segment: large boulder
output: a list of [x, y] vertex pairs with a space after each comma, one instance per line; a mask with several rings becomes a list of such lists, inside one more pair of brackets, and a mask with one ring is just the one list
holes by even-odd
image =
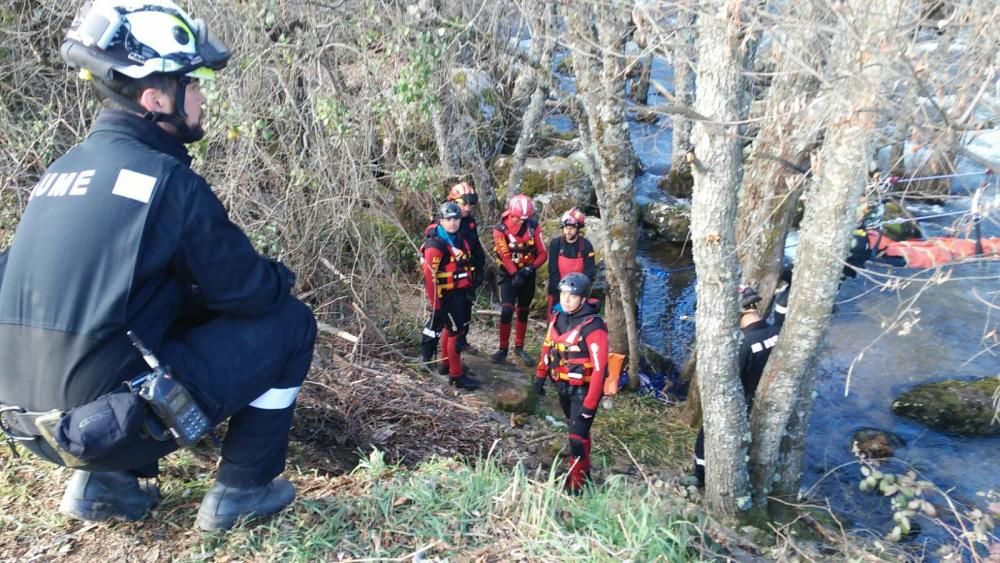
[[535, 138], [528, 152], [528, 157], [544, 158], [554, 156], [568, 157], [581, 150], [582, 145], [575, 131], [563, 131], [546, 122], [539, 126]]
[[642, 207], [642, 223], [658, 237], [670, 242], [683, 242], [689, 237], [691, 207], [689, 202], [678, 199], [671, 198], [663, 201], [653, 201]]
[[969, 381], [950, 380], [920, 385], [905, 392], [892, 403], [892, 410], [895, 414], [916, 420], [941, 431], [967, 435], [1000, 435], [1000, 422], [997, 418], [997, 406], [994, 399], [1000, 391], [1000, 377], [988, 377]]
[[[559, 206], [588, 208], [596, 199], [593, 186], [585, 166], [585, 155], [581, 150], [567, 157], [555, 156], [543, 158], [526, 158], [525, 169], [521, 184], [521, 193], [534, 197], [548, 194], [549, 199], [561, 199]], [[505, 200], [509, 196], [505, 192], [506, 184], [512, 164], [511, 156], [501, 156], [494, 162], [493, 169], [499, 187], [498, 196]]]

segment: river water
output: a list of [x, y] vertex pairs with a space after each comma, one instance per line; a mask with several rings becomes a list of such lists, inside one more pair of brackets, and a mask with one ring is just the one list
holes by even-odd
[[[896, 434], [904, 444], [896, 450], [895, 470], [910, 466], [960, 504], [986, 507], [988, 493], [1000, 495], [1000, 437], [963, 437], [935, 431], [892, 414], [890, 406], [896, 396], [916, 384], [950, 378], [1000, 376], [1000, 352], [984, 353], [983, 336], [991, 330], [1000, 330], [1000, 309], [991, 310], [984, 300], [1000, 308], [1000, 263], [949, 267], [953, 279], [943, 284], [921, 283], [916, 271], [872, 265], [874, 280], [860, 276], [842, 284], [816, 373], [816, 394], [810, 420], [803, 485], [811, 500], [824, 500], [858, 532], [882, 536], [893, 526], [888, 499], [858, 490], [860, 472], [850, 448], [851, 434], [861, 428], [876, 428]], [[638, 259], [645, 272], [641, 308], [642, 341], [682, 366], [687, 358], [694, 338], [695, 280], [689, 248], [641, 238]], [[637, 198], [640, 204], [662, 197], [656, 184], [669, 170], [671, 137], [668, 117], [656, 123], [641, 123], [630, 118], [631, 138], [643, 171], [637, 179]], [[924, 531], [911, 541], [932, 549], [940, 542], [952, 543], [943, 528], [925, 520], [921, 525]], [[968, 210], [969, 199], [960, 197], [941, 207], [917, 206], [910, 209], [917, 216]], [[657, 57], [652, 77], [670, 90], [672, 86], [672, 68]], [[945, 235], [955, 216], [920, 223], [927, 235]], [[918, 278], [901, 288], [886, 290], [883, 283], [887, 274]], [[967, 194], [982, 178], [970, 177], [955, 182], [952, 193]], [[899, 326], [887, 331], [900, 310], [919, 291], [919, 298]], [[1000, 218], [985, 223], [984, 236], [1000, 236]], [[567, 129], [566, 116], [553, 116], [548, 122]], [[651, 89], [649, 106], [665, 100]], [[976, 172], [976, 167], [966, 162], [958, 172]], [[571, 90], [573, 84], [568, 80], [561, 86]], [[794, 236], [788, 254], [794, 255]], [[1000, 197], [993, 189], [987, 197]]]

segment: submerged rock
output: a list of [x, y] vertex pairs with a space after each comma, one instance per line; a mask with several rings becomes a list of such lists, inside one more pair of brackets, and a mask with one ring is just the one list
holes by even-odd
[[1000, 391], [1000, 377], [989, 377], [968, 381], [951, 380], [920, 385], [904, 393], [893, 402], [892, 410], [895, 414], [916, 420], [938, 430], [967, 435], [1000, 435], [1000, 422], [997, 418], [997, 405], [994, 399]]
[[873, 428], [862, 428], [853, 433], [851, 439], [851, 450], [858, 458], [869, 460], [892, 458], [898, 448], [905, 446], [905, 442], [898, 436], [890, 432]]

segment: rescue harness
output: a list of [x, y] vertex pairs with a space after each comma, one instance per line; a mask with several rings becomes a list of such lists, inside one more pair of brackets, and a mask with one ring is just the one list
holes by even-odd
[[421, 256], [421, 263], [425, 262], [423, 255], [424, 249], [430, 247], [439, 250], [444, 256], [435, 273], [435, 286], [438, 298], [443, 297], [444, 293], [457, 289], [464, 289], [472, 286], [472, 278], [475, 268], [471, 263], [472, 258], [468, 243], [463, 239], [463, 248], [459, 248], [436, 236], [431, 235], [420, 248]]
[[585, 345], [582, 346], [584, 328], [598, 317], [596, 313], [586, 317], [575, 326], [560, 334], [556, 326], [557, 318], [550, 322], [546, 340], [550, 343], [549, 352], [545, 361], [550, 376], [553, 381], [567, 381], [571, 385], [580, 386], [589, 384], [592, 375], [595, 369], [600, 370], [602, 366], [595, 366]]
[[[520, 236], [512, 231], [502, 220], [495, 229], [502, 233], [505, 237], [506, 249], [510, 254], [512, 261], [518, 270], [533, 263], [537, 256], [537, 249], [535, 245], [535, 231], [537, 224], [530, 220], [524, 222], [524, 235]], [[504, 249], [497, 246], [494, 250], [500, 258], [497, 260], [497, 264], [502, 264], [502, 256], [504, 253]]]

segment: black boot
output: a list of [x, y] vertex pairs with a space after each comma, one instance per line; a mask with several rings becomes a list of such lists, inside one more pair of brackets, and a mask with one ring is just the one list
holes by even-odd
[[530, 356], [522, 347], [515, 347], [515, 353], [523, 363], [529, 367], [535, 367], [536, 363], [535, 359]]
[[295, 499], [295, 489], [289, 480], [276, 478], [269, 483], [255, 487], [243, 488], [229, 487], [216, 482], [203, 498], [196, 520], [197, 527], [205, 531], [227, 530], [233, 527], [241, 517], [264, 516], [276, 513], [288, 506]]
[[490, 361], [495, 364], [501, 364], [505, 362], [508, 352], [508, 350], [504, 348], [500, 348], [494, 353], [490, 357]]
[[473, 379], [467, 375], [464, 374], [450, 379], [450, 384], [455, 387], [468, 390], [475, 390], [479, 388], [480, 384], [477, 380]]
[[60, 512], [76, 519], [90, 521], [102, 521], [111, 518], [129, 521], [141, 520], [159, 502], [159, 492], [155, 485], [141, 486], [137, 477], [125, 471], [115, 472], [91, 472], [76, 470], [70, 478], [59, 507]]
[[463, 353], [467, 353], [476, 356], [478, 356], [480, 352], [478, 348], [472, 344], [468, 343], [467, 339], [464, 334], [461, 338], [460, 343], [461, 349]]

